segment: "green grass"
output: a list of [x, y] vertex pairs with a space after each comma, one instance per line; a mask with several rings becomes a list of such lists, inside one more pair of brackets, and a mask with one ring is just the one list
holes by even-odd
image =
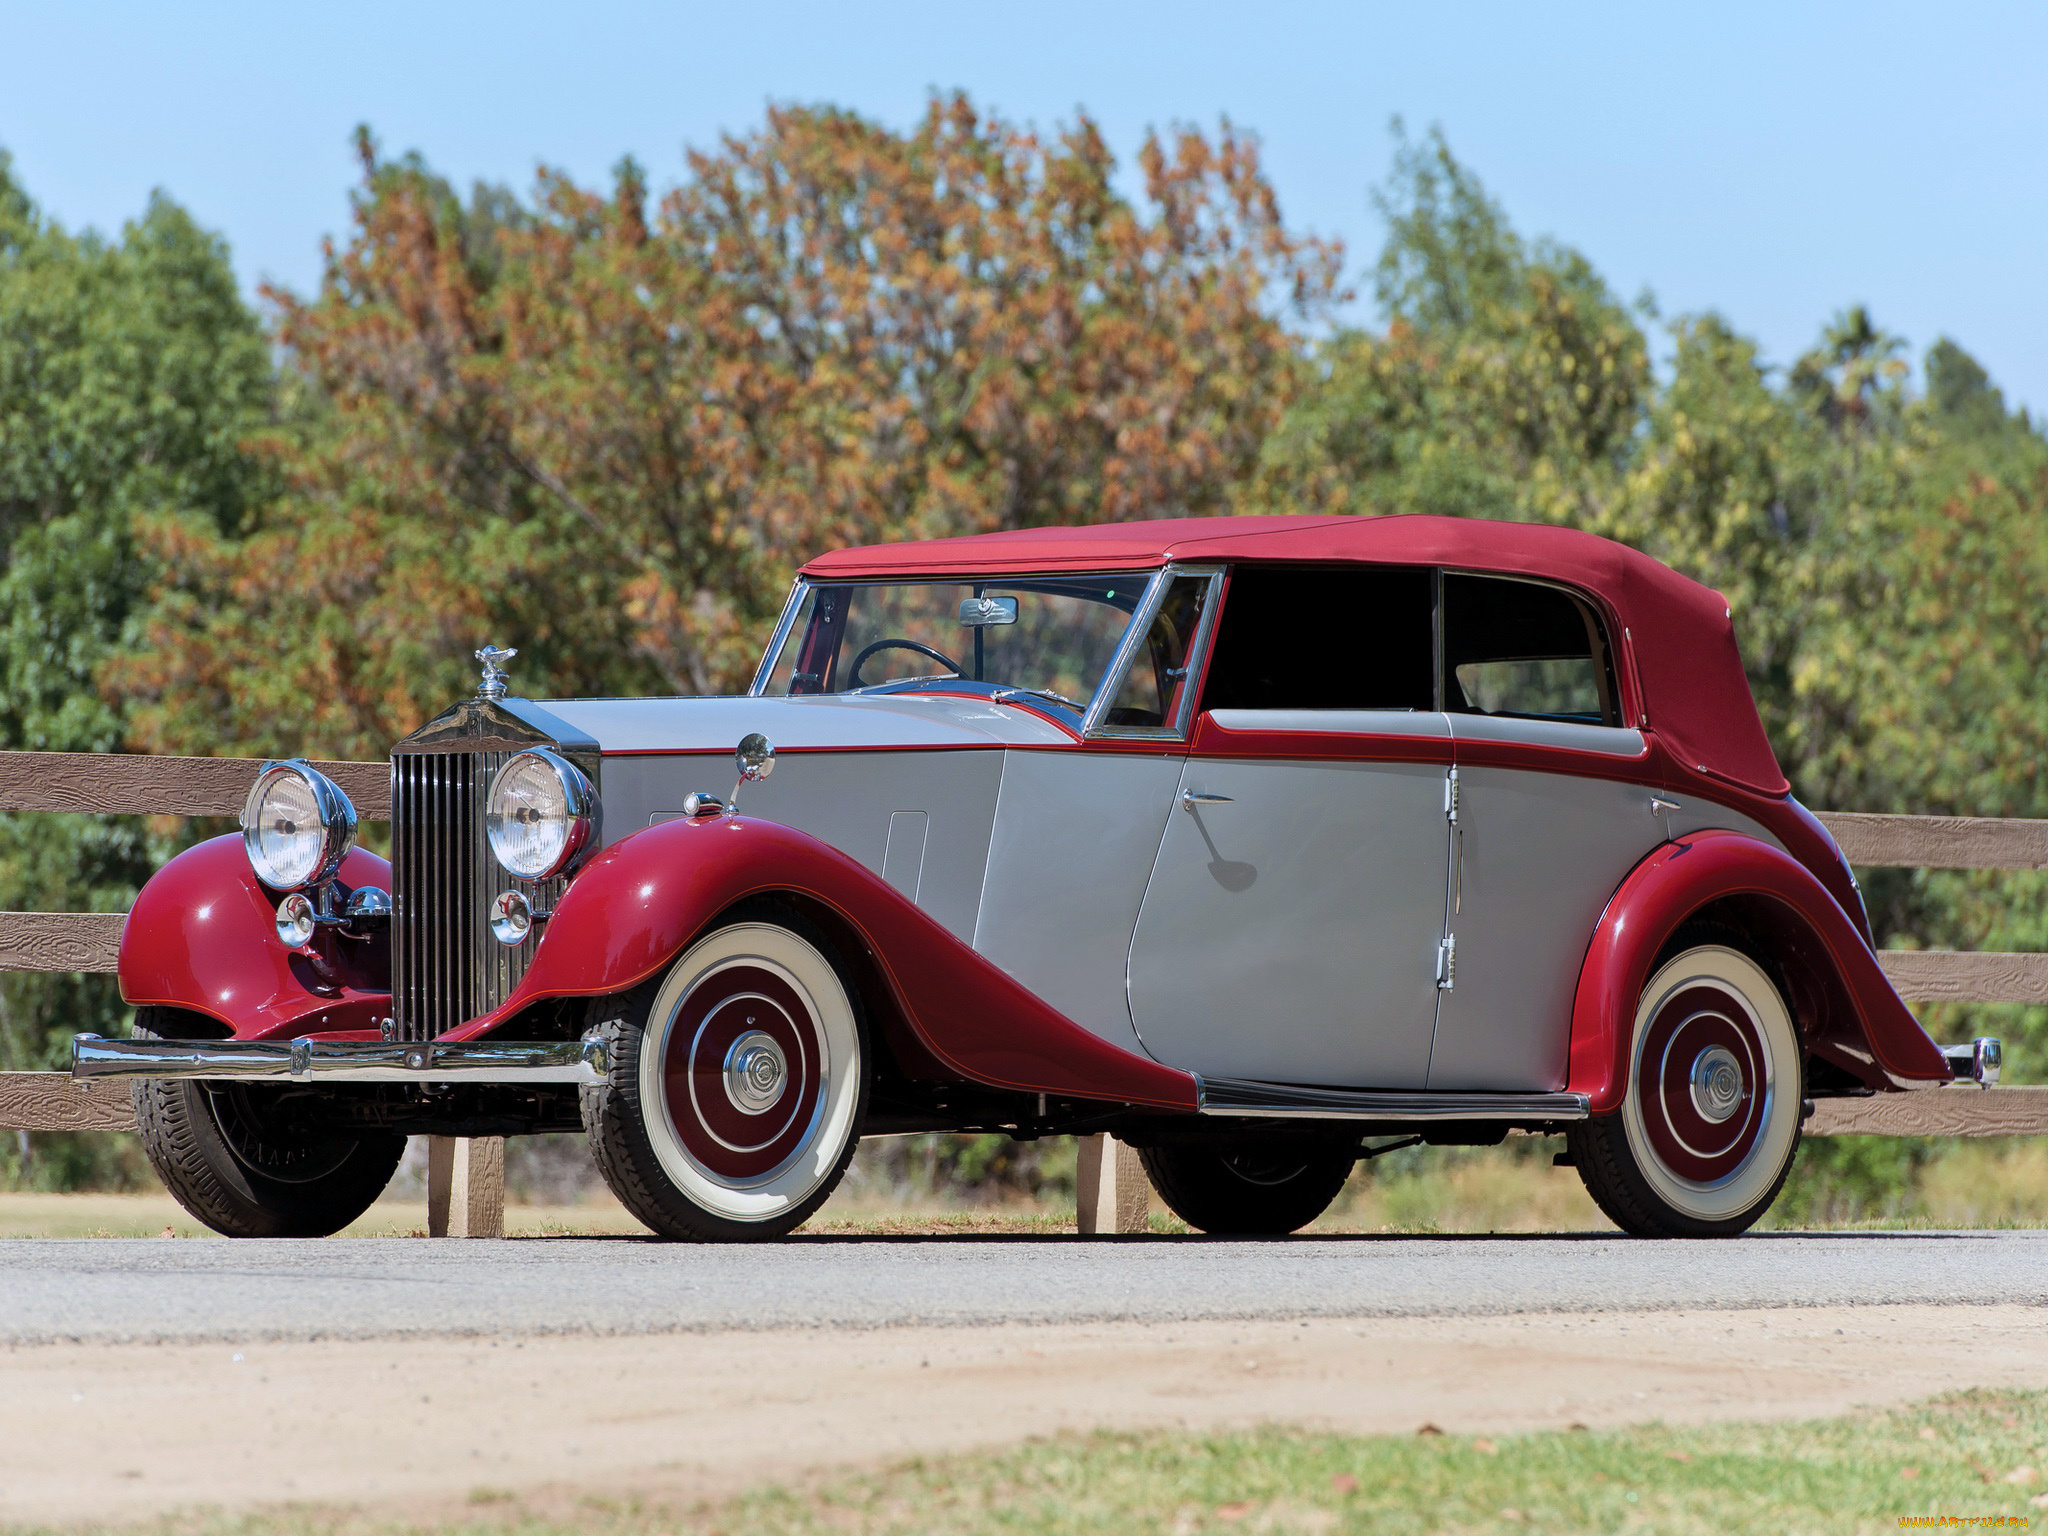
[[1364, 1438], [1273, 1429], [1214, 1436], [1098, 1434], [1032, 1442], [1000, 1453], [905, 1463], [871, 1475], [839, 1475], [704, 1506], [598, 1499], [530, 1503], [511, 1490], [484, 1486], [431, 1526], [398, 1523], [355, 1512], [301, 1509], [236, 1519], [170, 1520], [148, 1529], [170, 1536], [378, 1536], [418, 1528], [487, 1536], [911, 1536], [1059, 1536], [1235, 1532], [1379, 1533], [1395, 1536], [1466, 1532], [1816, 1533], [1898, 1531], [1904, 1517], [2003, 1517], [2008, 1531], [2048, 1519], [2048, 1494], [2035, 1470], [2048, 1464], [2048, 1393], [1970, 1392], [1899, 1410], [1802, 1423], [1552, 1432], [1486, 1439], [1433, 1433]]

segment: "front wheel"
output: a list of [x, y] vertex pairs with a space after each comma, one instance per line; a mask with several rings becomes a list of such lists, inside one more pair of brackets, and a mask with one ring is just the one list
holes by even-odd
[[[131, 1088], [138, 1129], [148, 1160], [171, 1194], [197, 1220], [228, 1237], [323, 1237], [343, 1229], [364, 1213], [386, 1188], [405, 1150], [406, 1137], [392, 1132], [335, 1133], [295, 1124], [282, 1087], [179, 1079], [138, 1079]], [[135, 1029], [136, 1038], [162, 1038], [144, 1023]], [[152, 1022], [154, 1010], [144, 1009], [141, 1018]]]
[[1342, 1188], [1357, 1158], [1354, 1144], [1279, 1138], [1223, 1144], [1175, 1144], [1139, 1150], [1147, 1175], [1165, 1203], [1190, 1226], [1210, 1234], [1279, 1235], [1295, 1231], [1324, 1212]]
[[678, 1239], [727, 1241], [779, 1237], [800, 1225], [826, 1201], [852, 1157], [867, 1099], [867, 1065], [859, 998], [834, 959], [829, 942], [793, 913], [765, 905], [736, 915], [695, 943], [661, 976], [629, 994], [594, 1004], [591, 1020], [608, 1041], [611, 1062], [605, 1084], [582, 1091], [583, 1119], [598, 1168], [622, 1203], [655, 1232]]
[[1777, 986], [1754, 958], [1723, 943], [1702, 943], [1686, 949], [1657, 970], [1643, 991], [1635, 1021], [1628, 1087], [1619, 1113], [1580, 1123], [1567, 1134], [1574, 1163], [1595, 1203], [1619, 1226], [1634, 1235], [1661, 1237], [1731, 1236], [1746, 1230], [1766, 1212], [1788, 1176], [1799, 1144], [1803, 1089], [1801, 1050], [1789, 1011]]

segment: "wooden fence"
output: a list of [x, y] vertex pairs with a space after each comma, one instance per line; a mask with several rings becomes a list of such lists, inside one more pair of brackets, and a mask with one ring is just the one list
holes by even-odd
[[[260, 766], [260, 760], [0, 751], [0, 811], [234, 816]], [[2048, 821], [1836, 813], [1821, 816], [1852, 865], [1962, 869], [2048, 869]], [[1807, 1134], [1969, 1135], [2048, 1135], [2048, 1087], [1983, 1089], [1959, 1086], [1923, 1093], [1818, 1102]], [[1884, 950], [1879, 963], [1903, 997], [1920, 1002], [2048, 1003], [2048, 954]], [[112, 972], [124, 917], [120, 914], [0, 912], [0, 971]], [[50, 1130], [133, 1129], [127, 1086], [117, 1081], [74, 1087], [65, 1073], [0, 1073], [0, 1129]], [[320, 762], [315, 765], [341, 785], [367, 822], [390, 817], [387, 762]], [[502, 1176], [502, 1149], [478, 1148], [474, 1156], [436, 1148], [429, 1166], [468, 1167], [473, 1180]], [[467, 1192], [436, 1187], [438, 1206], [471, 1209], [471, 1228], [491, 1226], [492, 1191], [482, 1186]], [[1105, 1163], [1100, 1188], [1110, 1188], [1111, 1172]], [[1094, 1156], [1112, 1157], [1106, 1137]]]

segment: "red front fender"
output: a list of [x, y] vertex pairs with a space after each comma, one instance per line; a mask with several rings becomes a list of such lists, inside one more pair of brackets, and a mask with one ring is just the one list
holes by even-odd
[[567, 888], [518, 988], [502, 1007], [448, 1033], [451, 1042], [486, 1034], [540, 998], [617, 994], [662, 970], [724, 910], [750, 895], [790, 891], [826, 905], [862, 937], [910, 1028], [935, 1058], [965, 1079], [1006, 1089], [1188, 1110], [1196, 1108], [1196, 1084], [1190, 1075], [1120, 1049], [1067, 1019], [954, 936], [862, 864], [809, 835], [773, 822], [721, 817], [673, 820], [634, 834], [601, 853]]
[[1610, 898], [1589, 948], [1574, 1001], [1568, 1089], [1589, 1095], [1596, 1115], [1618, 1109], [1628, 1080], [1631, 1040], [1638, 1000], [1661, 950], [1681, 925], [1710, 908], [1728, 912], [1766, 941], [1784, 970], [1806, 1047], [1879, 1089], [1951, 1077], [1945, 1060], [1882, 973], [1868, 944], [1843, 909], [1806, 868], [1772, 844], [1732, 831], [1705, 831], [1667, 845], [1638, 865]]
[[[132, 1006], [162, 1005], [203, 1014], [221, 1023], [234, 1038], [251, 1039], [341, 1030], [376, 1030], [389, 1009], [388, 950], [384, 935], [357, 941], [323, 930], [307, 951], [288, 950], [275, 935], [276, 896], [257, 882], [238, 833], [202, 842], [171, 860], [144, 885], [123, 927], [117, 962], [121, 995]], [[356, 848], [344, 860], [338, 876], [349, 889], [371, 884], [390, 890], [390, 865], [374, 854]]]

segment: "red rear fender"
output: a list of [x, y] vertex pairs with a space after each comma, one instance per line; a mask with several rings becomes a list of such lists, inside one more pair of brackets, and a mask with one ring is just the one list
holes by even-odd
[[[167, 863], [143, 887], [123, 928], [117, 964], [122, 998], [133, 1006], [159, 1005], [196, 1012], [219, 1022], [234, 1038], [253, 1039], [334, 1030], [375, 1030], [389, 1010], [388, 946], [384, 935], [358, 940], [323, 929], [305, 951], [288, 950], [275, 934], [276, 895], [257, 882], [238, 833], [197, 844]], [[390, 886], [389, 864], [359, 848], [349, 854], [338, 872], [345, 887]]]
[[1661, 951], [1686, 921], [1705, 918], [1745, 931], [1778, 963], [1807, 1049], [1877, 1089], [1951, 1077], [1941, 1053], [1888, 982], [1857, 925], [1807, 868], [1772, 845], [1733, 831], [1706, 831], [1664, 846], [1635, 868], [1611, 898], [1589, 948], [1575, 998], [1568, 1088], [1589, 1095], [1596, 1115], [1618, 1109], [1627, 1083], [1632, 1032], [1639, 998]]
[[816, 838], [773, 822], [718, 817], [674, 820], [633, 834], [601, 853], [568, 886], [517, 990], [502, 1007], [449, 1033], [451, 1041], [486, 1034], [540, 998], [618, 994], [661, 971], [721, 913], [748, 896], [789, 893], [824, 906], [866, 948], [903, 1021], [938, 1064], [968, 1080], [1006, 1089], [1191, 1110], [1197, 1093], [1191, 1075], [1122, 1050], [1067, 1019], [962, 942], [866, 867]]

